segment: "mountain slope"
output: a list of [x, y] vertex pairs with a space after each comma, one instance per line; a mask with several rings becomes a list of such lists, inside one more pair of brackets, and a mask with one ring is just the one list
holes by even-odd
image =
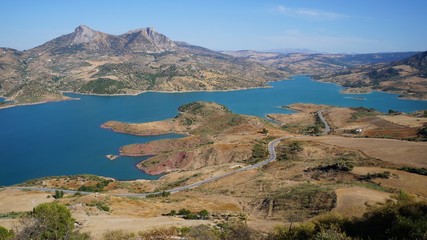
[[397, 93], [406, 98], [427, 99], [427, 51], [426, 51], [403, 60], [389, 63], [372, 64], [353, 68], [346, 71], [316, 76], [320, 81], [334, 82], [349, 88], [348, 92], [355, 92], [362, 88], [365, 89], [372, 89]]
[[[83, 25], [76, 28], [72, 33], [61, 36], [32, 49], [21, 52], [16, 50], [4, 49], [0, 56], [0, 95], [8, 96], [10, 100], [20, 101], [19, 96], [27, 100], [36, 98], [27, 98], [21, 94], [31, 92], [31, 86], [38, 86], [33, 90], [49, 89], [49, 94], [60, 95], [60, 91], [68, 91], [95, 94], [133, 94], [148, 90], [161, 91], [226, 90], [257, 87], [263, 87], [269, 81], [281, 80], [288, 76], [287, 72], [279, 70], [260, 64], [215, 52], [208, 49], [180, 42], [175, 42], [151, 28], [144, 28], [135, 30], [119, 35], [113, 35], [97, 31]], [[34, 93], [39, 101], [43, 101], [43, 93]], [[27, 89], [17, 94], [17, 89]]]
[[118, 54], [123, 53], [145, 52], [146, 53], [158, 53], [166, 51], [172, 51], [176, 50], [176, 46], [173, 41], [169, 39], [165, 36], [159, 33], [155, 32], [153, 28], [146, 28], [134, 30], [118, 36], [109, 34], [94, 30], [84, 25], [81, 25], [75, 29], [73, 33], [64, 35], [50, 41], [38, 47], [31, 49], [30, 52], [39, 53], [53, 53], [57, 54], [72, 53], [83, 51], [90, 53]]
[[239, 58], [256, 62], [278, 69], [286, 71], [294, 75], [301, 74], [323, 74], [348, 70], [346, 68], [369, 64], [398, 61], [409, 57], [417, 53], [415, 52], [378, 53], [362, 54], [331, 54], [309, 53], [289, 53], [285, 54], [278, 52], [261, 52], [249, 50], [242, 50], [240, 51], [234, 51], [222, 52], [222, 53]]

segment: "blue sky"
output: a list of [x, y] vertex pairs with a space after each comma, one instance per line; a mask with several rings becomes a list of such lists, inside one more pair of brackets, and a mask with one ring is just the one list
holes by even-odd
[[240, 50], [245, 49], [262, 50], [286, 48], [305, 48], [323, 52], [353, 52], [357, 53], [401, 51], [427, 51], [427, 0], [290, 0], [286, 1], [262, 0], [125, 0], [118, 1], [106, 0], [3, 0], [0, 6], [0, 46], [15, 48], [21, 50], [32, 48], [61, 35], [72, 32], [78, 25], [84, 24], [96, 30], [113, 34], [121, 34], [133, 29], [150, 26], [174, 40], [182, 41], [216, 50]]

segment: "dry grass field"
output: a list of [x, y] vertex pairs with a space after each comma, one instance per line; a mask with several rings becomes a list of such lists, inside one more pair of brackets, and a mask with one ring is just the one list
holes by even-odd
[[333, 136], [325, 136], [323, 137], [316, 138], [316, 141], [346, 148], [356, 149], [361, 151], [372, 157], [395, 164], [405, 166], [410, 166], [422, 168], [427, 168], [427, 158], [424, 154], [427, 147], [427, 142], [413, 142], [390, 139], [352, 138]]

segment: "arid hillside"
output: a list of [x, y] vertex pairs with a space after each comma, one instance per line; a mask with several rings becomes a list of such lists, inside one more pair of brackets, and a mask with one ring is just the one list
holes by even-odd
[[[282, 239], [276, 230], [281, 228], [283, 232], [302, 227], [317, 225], [328, 219], [338, 222], [341, 230], [354, 237], [358, 235], [340, 224], [357, 224], [354, 219], [367, 218], [366, 212], [379, 211], [382, 207], [393, 208], [406, 205], [423, 204], [427, 197], [427, 163], [423, 154], [427, 143], [419, 137], [418, 142], [395, 139], [365, 137], [338, 131], [365, 119], [374, 116], [384, 121], [410, 127], [419, 127], [425, 123], [425, 116], [394, 114], [385, 115], [360, 109], [339, 108], [323, 105], [299, 104], [288, 107], [300, 111], [290, 115], [270, 115], [283, 124], [270, 123], [258, 118], [233, 114], [223, 106], [214, 103], [194, 102], [180, 107], [178, 117], [158, 122], [135, 124], [107, 122], [104, 126], [120, 132], [145, 135], [175, 132], [187, 135], [183, 138], [131, 145], [122, 147], [122, 154], [157, 155], [138, 165], [146, 171], [169, 173], [156, 180], [123, 181], [91, 175], [52, 177], [31, 180], [20, 185], [19, 189], [9, 187], [0, 189], [0, 225], [13, 230], [22, 218], [37, 205], [44, 202], [61, 203], [68, 207], [79, 231], [90, 234], [92, 239], [118, 239], [111, 236], [134, 239], [145, 234], [184, 236], [200, 233], [211, 234], [218, 230], [225, 234], [240, 233], [245, 229], [256, 239]], [[316, 113], [320, 110], [334, 130], [325, 136], [317, 136], [306, 128], [316, 124]], [[243, 171], [237, 170], [268, 158], [267, 143], [276, 138], [282, 138], [275, 148], [276, 157], [274, 161], [264, 166]], [[89, 192], [94, 194], [85, 195], [75, 192], [62, 196], [60, 191], [49, 193], [27, 187], [38, 187]], [[224, 177], [189, 189], [169, 193], [164, 191], [200, 182], [216, 176]], [[137, 196], [142, 193], [152, 193], [143, 198]], [[121, 161], [120, 157], [113, 161]]]
[[179, 107], [179, 114], [174, 118], [156, 122], [134, 124], [115, 122], [107, 122], [102, 126], [118, 132], [140, 135], [157, 135], [169, 133], [176, 133], [188, 135], [179, 139], [166, 139], [143, 144], [135, 144], [124, 146], [120, 149], [120, 155], [141, 156], [154, 156], [139, 164], [138, 167], [151, 174], [157, 174], [180, 170], [193, 170], [208, 166], [232, 162], [238, 162], [245, 163], [257, 161], [261, 157], [266, 156], [264, 150], [258, 157], [253, 148], [266, 147], [266, 138], [277, 135], [281, 132], [275, 129], [270, 123], [256, 117], [240, 115], [232, 113], [224, 106], [213, 103], [201, 102], [194, 102]]
[[423, 52], [406, 59], [389, 63], [371, 64], [353, 68], [343, 71], [327, 74], [314, 76], [321, 81], [332, 82], [337, 83], [348, 88], [347, 92], [357, 92], [361, 89], [366, 92], [366, 88], [374, 90], [378, 90], [396, 93], [400, 94], [402, 97], [410, 99], [427, 99], [427, 52]]
[[1, 47], [0, 56], [0, 94], [16, 104], [49, 101], [62, 99], [61, 91], [67, 91], [92, 94], [134, 94], [146, 91], [200, 91], [223, 90], [264, 87], [267, 82], [281, 80], [288, 76], [287, 72], [268, 67], [264, 65], [212, 51], [208, 49], [181, 42], [175, 42], [151, 28], [138, 29], [119, 35], [113, 35], [94, 30], [83, 25], [76, 28], [74, 32], [61, 36], [42, 45], [25, 51], [19, 51]]

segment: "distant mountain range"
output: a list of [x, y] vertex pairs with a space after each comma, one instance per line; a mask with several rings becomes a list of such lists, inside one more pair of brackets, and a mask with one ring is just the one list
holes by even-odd
[[222, 53], [259, 63], [279, 69], [288, 72], [293, 75], [300, 74], [310, 74], [310, 75], [322, 73], [323, 74], [343, 71], [349, 68], [356, 67], [362, 65], [398, 61], [412, 56], [420, 52], [405, 52], [383, 53], [357, 54], [344, 54], [302, 53], [286, 53], [286, 54], [275, 52], [264, 52], [249, 50], [241, 50], [239, 51], [224, 51]]
[[5, 48], [0, 48], [0, 95], [19, 103], [60, 100], [64, 98], [60, 91], [68, 91], [93, 94], [132, 94], [147, 90], [158, 91], [227, 90], [244, 88], [261, 87], [270, 81], [283, 79], [290, 75], [285, 71], [279, 70], [260, 64], [212, 51], [208, 49], [181, 42], [175, 42], [152, 28], [144, 28], [135, 30], [119, 35], [113, 35], [97, 31], [83, 25], [76, 28], [73, 32], [54, 39], [40, 46], [24, 51]]
[[[61, 36], [29, 50], [23, 51], [7, 48], [0, 48], [0, 95], [15, 103], [0, 103], [0, 105], [62, 100], [64, 91], [93, 94], [135, 94], [144, 91], [199, 91], [226, 90], [259, 87], [264, 87], [268, 81], [280, 80], [294, 74], [311, 74], [324, 81], [332, 81], [353, 88], [352, 84], [393, 91], [397, 90], [398, 80], [390, 89], [374, 81], [364, 81], [365, 85], [355, 78], [350, 81], [348, 75], [355, 76], [355, 72], [363, 78], [376, 78], [374, 72], [367, 75], [363, 71], [378, 71], [379, 77], [383, 75], [383, 68], [391, 69], [392, 76], [397, 70], [400, 77], [417, 75], [416, 86], [424, 82], [425, 71], [421, 70], [422, 74], [413, 69], [423, 69], [426, 65], [419, 59], [410, 57], [416, 52], [361, 54], [289, 53], [287, 49], [274, 50], [279, 52], [260, 52], [248, 50], [231, 52], [218, 52], [183, 42], [176, 42], [150, 28], [137, 29], [120, 35], [113, 35], [97, 31], [83, 25], [76, 28], [72, 33]], [[409, 61], [396, 66], [386, 65], [398, 61]], [[420, 92], [412, 87], [413, 81], [408, 87], [414, 92]], [[415, 93], [411, 97], [423, 97], [423, 94]], [[397, 66], [409, 66], [404, 69]]]
[[134, 30], [118, 36], [96, 31], [82, 24], [81, 26], [77, 27], [73, 33], [61, 36], [38, 47], [31, 49], [30, 51], [61, 54], [68, 53], [76, 53], [84, 50], [87, 53], [110, 54], [145, 53], [159, 53], [169, 51], [176, 51], [178, 48], [174, 42], [165, 36], [157, 32], [152, 28], [145, 28]]
[[374, 90], [386, 91], [400, 94], [401, 97], [415, 99], [427, 99], [427, 75], [426, 52], [405, 52], [383, 53], [357, 54], [326, 54], [316, 53], [312, 54], [296, 53], [283, 54], [274, 52], [262, 52], [246, 50], [231, 52], [221, 52], [229, 55], [254, 62], [260, 63], [273, 68], [287, 72], [292, 75], [303, 74], [309, 74], [318, 80], [328, 82], [333, 82], [346, 87], [345, 93], [362, 93]]
[[282, 48], [280, 49], [274, 49], [263, 51], [261, 52], [271, 52], [283, 54], [297, 53], [310, 54], [319, 53], [318, 51], [310, 50], [312, 49], [300, 48]]
[[357, 92], [361, 89], [370, 90], [370, 89], [393, 92], [400, 94], [403, 98], [419, 99], [423, 99], [427, 100], [427, 51], [426, 51], [402, 60], [385, 63], [370, 64], [352, 68], [342, 71], [326, 74], [321, 74], [314, 77], [322, 81], [334, 82], [347, 87], [349, 92]]

